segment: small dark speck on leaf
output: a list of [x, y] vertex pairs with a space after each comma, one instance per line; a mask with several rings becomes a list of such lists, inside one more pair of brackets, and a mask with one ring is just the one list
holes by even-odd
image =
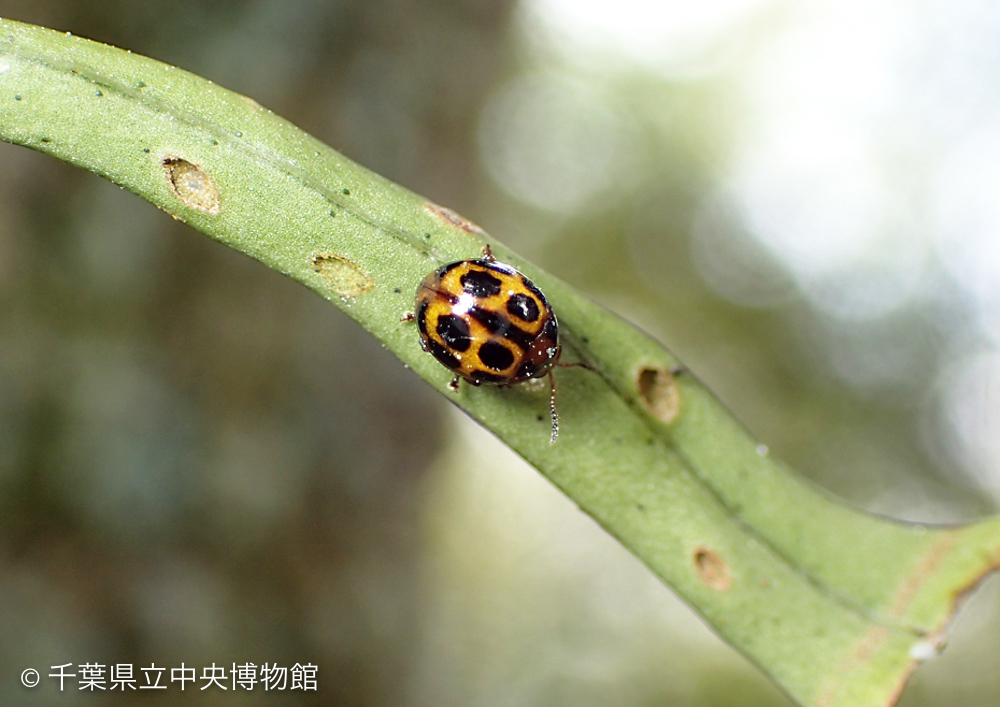
[[342, 193], [345, 195], [350, 195], [350, 190], [346, 188], [344, 188], [343, 190], [342, 188]]
[[15, 101], [19, 101], [23, 99], [22, 98], [20, 95], [15, 95], [14, 97]]
[[103, 93], [101, 90], [97, 90], [96, 92], [96, 96], [99, 97], [103, 97], [104, 94]]
[[393, 292], [397, 294], [401, 293], [401, 289], [399, 287], [395, 287], [394, 289], [393, 287]]
[[143, 153], [149, 154], [150, 153], [150, 149], [148, 148], [144, 148], [143, 151]]

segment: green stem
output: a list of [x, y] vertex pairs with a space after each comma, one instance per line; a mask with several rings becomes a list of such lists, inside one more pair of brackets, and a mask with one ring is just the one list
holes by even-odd
[[[725, 638], [803, 705], [891, 704], [920, 656], [938, 641], [960, 598], [1000, 561], [1000, 518], [950, 529], [900, 523], [855, 511], [802, 482], [760, 448], [707, 390], [656, 341], [517, 256], [473, 224], [360, 167], [256, 103], [181, 70], [137, 55], [42, 28], [0, 20], [0, 138], [53, 155], [110, 179], [199, 230], [306, 285], [353, 317], [421, 376], [525, 457], [677, 592]], [[549, 445], [546, 387], [447, 389], [451, 374], [420, 349], [413, 325], [401, 320], [421, 279], [441, 262], [477, 256], [487, 240], [497, 256], [525, 272], [548, 295], [567, 337], [567, 359], [583, 358], [598, 370], [559, 369], [561, 432], [557, 445]]]

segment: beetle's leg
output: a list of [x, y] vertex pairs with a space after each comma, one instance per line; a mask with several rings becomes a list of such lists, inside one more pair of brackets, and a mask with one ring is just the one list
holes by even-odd
[[553, 365], [560, 367], [579, 367], [584, 368], [591, 371], [597, 372], [597, 369], [593, 366], [585, 362], [579, 361], [567, 363], [558, 362]]

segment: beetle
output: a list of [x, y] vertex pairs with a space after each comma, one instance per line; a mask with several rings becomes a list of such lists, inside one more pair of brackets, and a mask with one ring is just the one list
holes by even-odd
[[439, 267], [427, 275], [416, 289], [414, 313], [403, 318], [416, 321], [422, 349], [456, 374], [448, 386], [456, 392], [462, 379], [475, 386], [490, 385], [505, 387], [547, 376], [550, 384], [551, 444], [557, 440], [559, 428], [553, 367], [589, 366], [583, 363], [560, 364], [561, 347], [558, 323], [555, 313], [545, 296], [535, 284], [515, 268], [496, 259], [487, 244], [480, 258], [452, 262]]

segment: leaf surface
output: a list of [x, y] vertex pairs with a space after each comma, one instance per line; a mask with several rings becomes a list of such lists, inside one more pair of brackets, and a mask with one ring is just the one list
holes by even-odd
[[[801, 480], [768, 454], [661, 344], [508, 250], [473, 223], [359, 166], [251, 100], [177, 68], [115, 48], [38, 27], [0, 19], [0, 138], [49, 154], [108, 178], [203, 232], [307, 286], [354, 318], [421, 376], [516, 450], [685, 599], [723, 638], [753, 661], [795, 700], [809, 706], [893, 704], [917, 661], [935, 649], [959, 602], [1000, 561], [1000, 518], [952, 528], [895, 522], [854, 510]], [[562, 425], [558, 444], [549, 445], [546, 386], [523, 385], [507, 389], [463, 386], [457, 395], [448, 391], [449, 372], [421, 350], [412, 324], [401, 321], [423, 276], [442, 263], [477, 256], [487, 241], [498, 257], [520, 269], [541, 287], [557, 312], [567, 343], [566, 360], [587, 360], [598, 373], [579, 368], [558, 370]]]

